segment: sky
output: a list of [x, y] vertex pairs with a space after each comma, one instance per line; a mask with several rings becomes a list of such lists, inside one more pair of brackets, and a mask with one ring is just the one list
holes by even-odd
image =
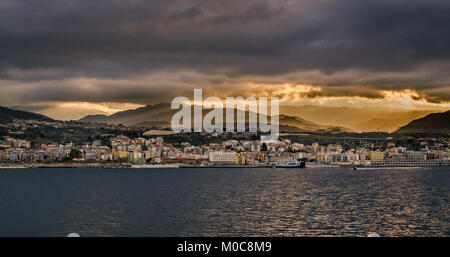
[[341, 106], [418, 109], [450, 109], [450, 0], [272, 0], [268, 1], [256, 0], [122, 0], [1, 0], [0, 8], [0, 105], [38, 112], [59, 119], [77, 119], [89, 114], [108, 114], [145, 105], [171, 101], [176, 96], [193, 97], [193, 88], [202, 88], [205, 96], [276, 96], [281, 98], [281, 104], [292, 105], [314, 104], [328, 106]]

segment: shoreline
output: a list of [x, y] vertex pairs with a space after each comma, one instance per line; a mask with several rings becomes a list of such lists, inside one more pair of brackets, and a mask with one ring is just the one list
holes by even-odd
[[[76, 169], [79, 168], [111, 169], [187, 169], [191, 168], [208, 169], [257, 169], [264, 168], [285, 169], [283, 168], [279, 168], [269, 165], [246, 166], [228, 165], [203, 166], [197, 165], [188, 165], [166, 164], [144, 165], [116, 164], [107, 164], [97, 163], [85, 164], [71, 163], [63, 164], [57, 163], [59, 164], [28, 164], [6, 165], [0, 165], [0, 170], [9, 169], [47, 169], [70, 168]], [[410, 168], [444, 167], [448, 168], [450, 166], [437, 164], [435, 165], [396, 165], [384, 166], [372, 165], [356, 166], [356, 171], [359, 170], [371, 169]], [[306, 165], [305, 169], [330, 168], [344, 168], [353, 169], [353, 166], [343, 165]]]

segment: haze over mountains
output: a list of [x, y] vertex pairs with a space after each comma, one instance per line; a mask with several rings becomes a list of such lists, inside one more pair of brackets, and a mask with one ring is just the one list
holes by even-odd
[[431, 113], [442, 112], [437, 110], [413, 110], [391, 109], [358, 108], [344, 107], [328, 107], [320, 106], [306, 105], [304, 106], [280, 106], [280, 113], [298, 116], [316, 123], [347, 127], [358, 132], [394, 132], [411, 121], [425, 116]]
[[[361, 108], [312, 106], [308, 105], [304, 106], [280, 106], [280, 126], [286, 126], [295, 127], [305, 131], [317, 131], [319, 130], [332, 131], [383, 132], [394, 132], [411, 121], [439, 111], [431, 110], [409, 110], [377, 109]], [[122, 124], [132, 126], [163, 127], [170, 127], [170, 123], [171, 117], [179, 110], [172, 110], [169, 103], [160, 103], [162, 104], [148, 105], [138, 109], [119, 112], [109, 116], [105, 115], [90, 115], [83, 118], [79, 121], [86, 122], [98, 122], [114, 124]]]
[[[176, 109], [171, 109], [169, 103], [160, 103], [162, 104], [150, 105], [136, 109], [119, 112], [109, 116], [103, 115], [92, 115], [84, 117], [79, 121], [86, 122], [95, 122], [100, 123], [121, 124], [131, 126], [158, 127], [165, 128], [171, 127], [171, 119], [174, 114], [180, 110]], [[281, 114], [279, 117], [279, 121], [281, 129], [291, 131], [316, 131], [321, 130], [332, 131], [351, 131], [350, 129], [342, 127], [337, 127], [328, 125], [324, 125], [306, 120], [299, 117]], [[246, 121], [248, 124], [248, 110], [246, 113]], [[226, 112], [224, 108], [223, 112], [224, 114], [224, 119], [226, 119]], [[208, 110], [203, 110], [203, 115], [210, 111]]]

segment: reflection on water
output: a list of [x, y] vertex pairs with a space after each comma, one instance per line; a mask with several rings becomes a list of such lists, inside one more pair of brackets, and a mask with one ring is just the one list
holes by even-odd
[[0, 236], [64, 236], [70, 232], [76, 232], [84, 236], [336, 236], [364, 236], [371, 232], [376, 232], [383, 236], [450, 236], [449, 191], [450, 173], [448, 168], [354, 170], [342, 168], [312, 168], [300, 170], [262, 169], [161, 169], [143, 170], [121, 169], [44, 169], [0, 171]]

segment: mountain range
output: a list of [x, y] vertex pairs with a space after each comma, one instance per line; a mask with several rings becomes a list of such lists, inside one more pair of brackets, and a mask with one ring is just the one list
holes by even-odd
[[[170, 104], [166, 103], [160, 103], [162, 104], [150, 105], [133, 110], [128, 110], [116, 113], [109, 116], [103, 115], [89, 115], [79, 120], [82, 122], [94, 122], [98, 123], [121, 124], [129, 126], [158, 127], [170, 127], [172, 116], [179, 110], [170, 108]], [[292, 116], [281, 114], [279, 118], [280, 129], [293, 132], [296, 131], [333, 131], [350, 132], [352, 130], [345, 127], [328, 125], [324, 125], [319, 123], [310, 121], [296, 116]], [[223, 110], [224, 115], [224, 119], [226, 119], [226, 109]], [[204, 115], [210, 110], [203, 110], [203, 115]], [[248, 117], [248, 110], [246, 113], [246, 117]], [[248, 118], [246, 122], [248, 123]]]
[[[380, 115], [381, 110], [375, 109], [362, 109], [342, 107], [337, 108], [316, 106], [302, 106], [298, 107], [288, 106], [280, 106], [280, 113], [279, 117], [280, 129], [284, 131], [296, 132], [311, 131], [325, 131], [342, 132], [361, 131], [389, 131], [385, 128], [390, 128], [389, 132], [408, 133], [450, 133], [450, 111], [443, 112], [427, 113], [431, 111], [384, 110]], [[154, 128], [169, 128], [171, 117], [179, 110], [172, 110], [169, 103], [160, 103], [162, 104], [149, 105], [137, 109], [118, 112], [109, 116], [105, 115], [89, 115], [79, 120], [81, 122], [105, 123]], [[12, 109], [0, 106], [0, 122], [8, 122], [14, 119], [24, 120], [29, 119], [44, 121], [53, 121], [49, 117], [36, 113]], [[204, 110], [204, 114], [209, 111]], [[287, 113], [294, 114], [289, 116]], [[299, 117], [308, 117], [308, 119]]]
[[[304, 131], [343, 131], [348, 132], [352, 131], [361, 132], [394, 132], [416, 119], [422, 118], [431, 113], [440, 112], [435, 110], [413, 110], [391, 109], [358, 108], [342, 107], [329, 107], [308, 105], [300, 106], [282, 106], [280, 108], [280, 126], [289, 126]], [[132, 126], [157, 127], [170, 127], [170, 118], [179, 110], [172, 110], [169, 103], [159, 103], [161, 104], [149, 105], [133, 110], [122, 111], [109, 116], [105, 115], [90, 115], [83, 118], [79, 121], [86, 122], [98, 122], [114, 124], [122, 124]]]

